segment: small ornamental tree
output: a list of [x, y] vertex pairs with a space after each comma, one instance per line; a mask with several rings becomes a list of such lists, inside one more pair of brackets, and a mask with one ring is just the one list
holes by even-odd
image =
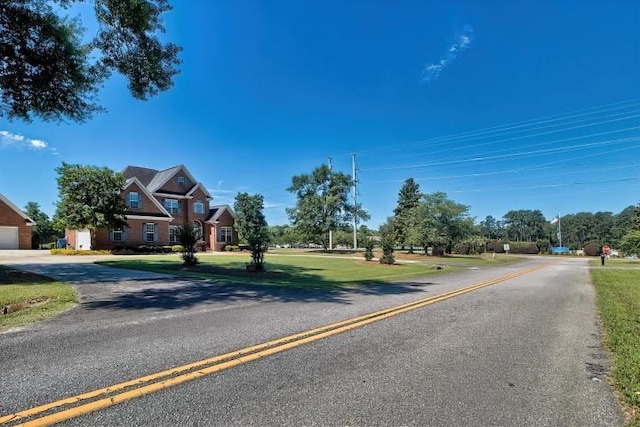
[[239, 239], [249, 245], [251, 252], [252, 261], [246, 268], [250, 271], [264, 271], [264, 256], [270, 237], [269, 228], [263, 212], [264, 206], [264, 200], [262, 195], [258, 194], [250, 195], [247, 193], [238, 193], [235, 200], [234, 207], [236, 214], [235, 228], [238, 234]]
[[394, 251], [395, 241], [393, 233], [388, 233], [383, 235], [382, 240], [382, 255], [379, 259], [380, 264], [387, 264], [391, 265], [395, 263]]
[[195, 254], [197, 251], [196, 244], [201, 238], [200, 231], [192, 223], [186, 222], [177, 227], [177, 234], [179, 242], [182, 247], [181, 256], [184, 265], [189, 266], [193, 266], [197, 264], [198, 260]]
[[364, 241], [364, 249], [365, 247], [364, 257], [366, 261], [370, 261], [372, 260], [374, 256], [373, 252], [374, 244], [373, 240], [367, 237]]

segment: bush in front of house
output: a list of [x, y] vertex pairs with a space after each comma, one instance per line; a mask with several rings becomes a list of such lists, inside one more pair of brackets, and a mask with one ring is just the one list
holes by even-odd
[[233, 252], [240, 250], [238, 249], [240, 248], [236, 245], [225, 245], [224, 247], [224, 251]]

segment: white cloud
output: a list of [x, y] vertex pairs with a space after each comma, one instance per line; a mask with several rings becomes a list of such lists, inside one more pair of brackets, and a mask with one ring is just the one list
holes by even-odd
[[26, 148], [33, 150], [47, 150], [51, 151], [55, 153], [55, 149], [51, 148], [48, 148], [48, 143], [40, 139], [36, 139], [28, 138], [22, 135], [17, 134], [4, 130], [0, 131], [0, 148], [15, 148], [19, 149]]
[[459, 57], [462, 53], [468, 49], [473, 39], [473, 29], [467, 25], [463, 30], [463, 31], [449, 47], [443, 58], [433, 63], [425, 65], [424, 70], [423, 68], [421, 83], [427, 83], [438, 78], [442, 72], [448, 65]]
[[45, 141], [36, 139], [31, 139], [33, 140], [30, 140], [31, 147], [38, 149], [46, 148], [48, 144]]

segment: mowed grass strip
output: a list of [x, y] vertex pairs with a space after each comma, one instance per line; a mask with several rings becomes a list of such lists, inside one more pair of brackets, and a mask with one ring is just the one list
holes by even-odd
[[[435, 256], [427, 256], [417, 249], [412, 255], [406, 251], [397, 251], [393, 254], [398, 262], [409, 261], [422, 262], [430, 264], [446, 264], [470, 266], [480, 266], [503, 265], [523, 262], [526, 258], [509, 254], [496, 254], [494, 258], [493, 253], [488, 253], [477, 255], [457, 255]], [[336, 250], [324, 252], [320, 250], [277, 248], [274, 249], [270, 248], [268, 254], [269, 255], [304, 256], [345, 257], [349, 257], [363, 259], [363, 251], [343, 250]], [[381, 251], [374, 251], [374, 257], [380, 257]]]
[[278, 286], [294, 288], [325, 288], [357, 286], [369, 283], [380, 283], [398, 281], [427, 276], [432, 274], [453, 271], [457, 268], [448, 266], [440, 267], [415, 263], [387, 265], [357, 259], [330, 257], [266, 255], [266, 272], [246, 272], [246, 264], [250, 262], [250, 256], [246, 254], [201, 256], [199, 265], [192, 267], [184, 267], [177, 255], [125, 259], [99, 262], [102, 265], [180, 275], [181, 276], [249, 284]]
[[[70, 308], [78, 302], [77, 295], [71, 286], [40, 275], [13, 269], [6, 266], [0, 266], [0, 311], [0, 330], [4, 330], [25, 325], [52, 317]], [[7, 314], [4, 314], [6, 308]]]
[[613, 354], [613, 383], [632, 416], [629, 426], [640, 427], [640, 270], [609, 270], [605, 269], [591, 269], [592, 279], [597, 292], [597, 302], [605, 330], [605, 344]]
[[[609, 259], [605, 259], [605, 267], [609, 266], [616, 267], [640, 268], [640, 259], [618, 259], [611, 258]], [[597, 258], [589, 260], [589, 265], [595, 267], [601, 266], [601, 260], [599, 256]]]

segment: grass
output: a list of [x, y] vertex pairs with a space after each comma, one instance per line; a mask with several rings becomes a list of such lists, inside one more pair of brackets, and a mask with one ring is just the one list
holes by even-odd
[[605, 332], [605, 343], [613, 356], [613, 383], [631, 416], [628, 426], [640, 427], [640, 270], [610, 270], [604, 269], [591, 269], [592, 278], [597, 294], [597, 303], [604, 326]]
[[117, 267], [174, 274], [183, 276], [257, 285], [271, 285], [295, 288], [324, 288], [357, 286], [365, 284], [397, 281], [426, 276], [432, 274], [453, 271], [458, 268], [448, 266], [442, 267], [417, 263], [410, 263], [390, 266], [382, 265], [377, 262], [367, 262], [362, 258], [356, 259], [321, 256], [288, 256], [268, 254], [266, 258], [266, 272], [246, 273], [246, 264], [251, 260], [247, 253], [224, 256], [199, 256], [200, 264], [194, 267], [182, 267], [179, 257], [170, 255], [164, 256], [103, 261], [99, 264]]
[[72, 287], [64, 283], [55, 281], [49, 278], [35, 274], [13, 269], [5, 266], [0, 266], [0, 308], [11, 308], [7, 311], [16, 311], [3, 314], [4, 310], [0, 312], [0, 331], [25, 325], [52, 317], [68, 309], [78, 302], [77, 296]]
[[[605, 260], [605, 266], [628, 267], [636, 267], [640, 268], [640, 259], [615, 259], [611, 258]], [[601, 261], [600, 257], [589, 260], [589, 266], [601, 266]]]
[[[414, 254], [410, 254], [406, 251], [396, 251], [394, 255], [397, 261], [409, 260], [414, 261], [418, 261], [431, 264], [454, 264], [474, 266], [497, 265], [501, 265], [522, 262], [523, 258], [516, 256], [504, 254], [496, 254], [495, 259], [492, 254], [470, 255], [449, 255], [440, 257], [434, 256], [426, 256], [417, 250]], [[267, 255], [308, 256], [343, 257], [351, 257], [363, 259], [363, 250], [354, 251], [352, 250], [336, 250], [325, 252], [321, 250], [313, 249], [299, 249], [269, 248]], [[373, 253], [377, 258], [381, 253], [379, 249]]]

